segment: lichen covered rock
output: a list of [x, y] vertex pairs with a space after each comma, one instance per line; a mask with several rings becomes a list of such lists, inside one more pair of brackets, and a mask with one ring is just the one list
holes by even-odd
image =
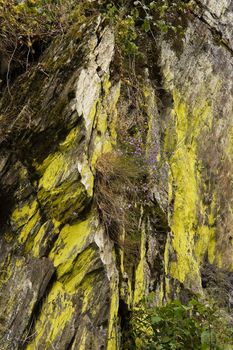
[[[138, 308], [144, 297], [153, 290], [158, 305], [176, 297], [186, 300], [190, 294], [205, 294], [207, 269], [224, 273], [230, 281], [233, 267], [232, 252], [232, 205], [233, 201], [232, 182], [232, 90], [232, 16], [231, 1], [216, 2], [203, 0], [190, 10], [184, 34], [178, 38], [160, 33], [156, 37], [146, 34], [147, 42], [139, 41], [139, 48], [144, 54], [142, 63], [141, 56], [122, 58], [114, 29], [105, 18], [98, 14], [81, 23], [74, 23], [68, 32], [56, 38], [40, 57], [39, 63], [17, 78], [13, 84], [2, 90], [0, 124], [0, 210], [1, 214], [0, 259], [0, 350], [33, 349], [77, 350], [120, 349], [127, 331], [129, 314]], [[131, 233], [122, 223], [117, 238], [111, 232], [112, 227], [106, 223], [96, 201], [98, 161], [103, 155], [111, 161], [110, 152], [136, 159], [138, 167], [142, 167], [139, 184], [135, 185], [136, 198], [124, 193], [119, 198], [110, 198], [113, 202], [124, 196], [131, 201], [127, 208], [119, 203], [120, 210], [132, 213]], [[233, 287], [230, 286], [223, 304], [230, 304]]]

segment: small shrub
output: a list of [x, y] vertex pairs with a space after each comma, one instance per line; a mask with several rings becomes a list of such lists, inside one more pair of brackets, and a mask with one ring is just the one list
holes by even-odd
[[176, 0], [178, 1], [166, 0], [150, 1], [143, 0], [139, 1], [128, 1], [121, 4], [117, 1], [112, 1], [107, 4], [107, 10], [105, 14], [106, 18], [114, 24], [116, 31], [117, 43], [125, 55], [140, 55], [144, 54], [140, 50], [138, 45], [139, 39], [143, 33], [149, 33], [154, 40], [157, 33], [168, 34], [170, 37], [172, 33], [176, 36], [183, 36], [187, 18], [187, 14], [192, 5], [189, 5], [190, 1]]
[[209, 349], [216, 350], [230, 349], [229, 346], [233, 345], [233, 334], [232, 330], [225, 320], [225, 315], [222, 316], [218, 308], [215, 304], [201, 303], [193, 298], [186, 306], [179, 301], [174, 301], [162, 307], [148, 307], [147, 302], [141, 310], [135, 312], [131, 321], [134, 337], [139, 345], [140, 343], [140, 349], [173, 350], [205, 350]]

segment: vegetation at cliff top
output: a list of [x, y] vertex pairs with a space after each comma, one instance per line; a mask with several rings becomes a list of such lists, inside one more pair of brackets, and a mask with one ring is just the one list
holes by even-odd
[[24, 1], [12, 0], [0, 0], [0, 56], [1, 76], [6, 70], [7, 65], [9, 71], [12, 67], [21, 68], [28, 68], [29, 64], [38, 58], [52, 38], [65, 32], [71, 22], [71, 16], [70, 14], [74, 8], [74, 1], [64, 0], [60, 1], [48, 0], [28, 0]]
[[137, 41], [140, 36], [140, 32], [149, 33], [153, 36], [154, 31], [158, 31], [165, 34], [183, 35], [184, 29], [184, 14], [187, 14], [189, 7], [189, 1], [175, 0], [177, 1], [168, 0], [148, 1], [144, 0], [138, 1], [103, 1], [90, 3], [86, 1], [52, 0], [27, 0], [23, 1], [13, 0], [0, 0], [0, 45], [1, 73], [5, 70], [3, 66], [4, 59], [9, 71], [11, 65], [13, 66], [27, 68], [30, 62], [36, 60], [53, 37], [66, 32], [74, 20], [82, 22], [83, 17], [95, 14], [102, 13], [109, 22], [115, 27], [117, 40], [119, 45], [124, 53], [129, 54], [138, 54], [138, 48]]

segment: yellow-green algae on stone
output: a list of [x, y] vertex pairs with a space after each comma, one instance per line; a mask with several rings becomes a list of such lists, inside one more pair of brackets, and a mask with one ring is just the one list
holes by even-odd
[[[165, 249], [174, 255], [172, 261], [167, 262], [168, 256], [165, 263], [169, 265], [168, 271], [172, 277], [187, 285], [194, 290], [200, 291], [201, 283], [199, 270], [200, 266], [200, 259], [204, 254], [210, 239], [213, 238], [213, 230], [206, 226], [200, 225], [197, 218], [199, 207], [201, 203], [200, 190], [199, 188], [200, 174], [197, 167], [198, 162], [197, 147], [197, 139], [205, 123], [211, 124], [212, 117], [211, 108], [207, 102], [203, 100], [198, 101], [192, 111], [189, 110], [186, 103], [176, 90], [173, 94], [174, 104], [173, 116], [175, 125], [175, 135], [167, 135], [167, 147], [170, 151], [169, 142], [174, 143], [174, 137], [176, 146], [169, 161], [170, 166], [169, 183], [169, 195], [170, 201], [173, 201], [173, 208], [169, 218], [172, 234], [171, 240], [166, 243], [171, 245]], [[199, 256], [195, 256], [195, 240], [199, 239], [203, 240], [203, 234], [208, 242], [202, 247], [200, 245], [196, 252]]]
[[91, 232], [92, 227], [91, 226], [91, 215], [88, 219], [82, 222], [78, 222], [71, 225], [65, 225], [61, 231], [54, 247], [49, 256], [57, 270], [58, 277], [69, 271], [72, 267], [74, 259], [76, 258], [77, 254], [81, 252], [87, 241]]
[[141, 245], [140, 252], [140, 260], [137, 267], [135, 275], [135, 285], [136, 287], [134, 293], [134, 298], [133, 302], [136, 307], [142, 300], [145, 294], [145, 280], [144, 271], [145, 267], [146, 249], [146, 236], [144, 224], [141, 230], [141, 238], [140, 247]]
[[70, 296], [65, 291], [63, 286], [60, 282], [56, 282], [53, 287], [43, 305], [39, 318], [36, 323], [35, 332], [35, 338], [32, 343], [27, 346], [26, 350], [33, 350], [37, 349], [38, 344], [44, 344], [45, 349], [51, 349], [53, 343], [59, 336], [62, 331], [64, 331], [65, 327], [69, 325], [70, 321], [75, 310]]
[[112, 279], [110, 287], [111, 287], [111, 302], [109, 315], [108, 334], [107, 346], [107, 350], [116, 350], [119, 348], [118, 339], [119, 341], [118, 330], [118, 316], [119, 300], [119, 296], [117, 291], [118, 289], [118, 284], [116, 280]]
[[21, 227], [26, 224], [33, 215], [34, 215], [38, 208], [38, 203], [36, 200], [32, 200], [32, 202], [29, 201], [29, 203], [27, 202], [24, 204], [19, 204], [14, 210], [12, 214], [11, 215], [11, 223], [13, 227], [17, 229]]

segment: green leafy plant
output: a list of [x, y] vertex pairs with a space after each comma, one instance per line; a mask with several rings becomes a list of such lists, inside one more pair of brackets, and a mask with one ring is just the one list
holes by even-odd
[[107, 10], [105, 16], [113, 25], [115, 29], [117, 42], [124, 54], [130, 55], [139, 53], [137, 43], [136, 45], [136, 40], [138, 36], [138, 30], [135, 21], [137, 18], [131, 9], [126, 6], [118, 6], [111, 1], [107, 6]]
[[202, 303], [193, 298], [186, 306], [177, 300], [160, 307], [149, 307], [147, 303], [140, 309], [134, 313], [131, 322], [134, 337], [140, 349], [173, 350], [217, 350], [232, 349], [233, 343], [233, 334], [232, 330], [226, 321], [226, 317], [220, 313], [219, 309], [214, 303]]
[[189, 11], [191, 7], [190, 2], [179, 0], [175, 1], [169, 0], [147, 1], [143, 0], [139, 1], [130, 1], [120, 5], [115, 0], [107, 4], [107, 10], [105, 14], [106, 18], [111, 21], [116, 29], [118, 43], [125, 54], [129, 55], [136, 54], [136, 55], [140, 54], [138, 43], [140, 36], [144, 33], [149, 33], [155, 40], [155, 34], [160, 33], [167, 34], [172, 32], [176, 35], [184, 35], [184, 23], [186, 20], [186, 15]]

